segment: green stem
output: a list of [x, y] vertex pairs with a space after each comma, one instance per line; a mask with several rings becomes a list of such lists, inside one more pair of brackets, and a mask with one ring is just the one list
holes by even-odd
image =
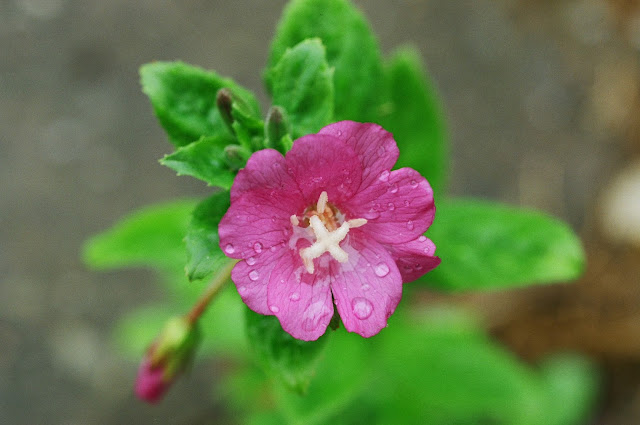
[[205, 311], [211, 302], [229, 280], [231, 272], [238, 260], [229, 260], [227, 264], [218, 271], [205, 291], [191, 310], [186, 317], [188, 321], [191, 325], [195, 324]]

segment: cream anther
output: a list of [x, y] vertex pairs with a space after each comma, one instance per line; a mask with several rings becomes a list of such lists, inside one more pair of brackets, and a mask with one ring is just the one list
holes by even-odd
[[328, 195], [326, 191], [323, 191], [320, 195], [317, 204], [316, 210], [318, 214], [323, 214], [325, 210], [327, 202], [328, 202]]
[[359, 219], [352, 219], [347, 221], [347, 224], [348, 222], [350, 228], [355, 228], [360, 227], [367, 223], [367, 219], [361, 218], [357, 218]]
[[296, 215], [292, 215], [290, 218], [290, 221], [293, 226], [298, 226], [299, 224], [299, 220], [297, 216]]

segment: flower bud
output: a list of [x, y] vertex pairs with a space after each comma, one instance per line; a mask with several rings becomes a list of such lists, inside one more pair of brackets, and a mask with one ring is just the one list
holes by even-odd
[[199, 328], [185, 317], [174, 317], [168, 321], [159, 336], [150, 346], [141, 363], [135, 385], [135, 393], [141, 400], [151, 403], [155, 403], [159, 401], [176, 378], [190, 363], [200, 339]]
[[265, 143], [267, 147], [276, 149], [285, 154], [290, 148], [290, 146], [284, 146], [287, 144], [283, 142], [283, 138], [290, 134], [290, 125], [284, 109], [278, 106], [272, 106], [268, 112], [266, 119], [265, 130]]

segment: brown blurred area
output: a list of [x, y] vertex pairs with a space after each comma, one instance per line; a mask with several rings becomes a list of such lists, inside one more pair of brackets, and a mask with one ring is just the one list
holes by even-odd
[[[22, 424], [147, 423], [200, 423], [224, 406], [210, 402], [217, 371], [212, 365], [199, 365], [189, 379], [179, 382], [165, 402], [154, 409], [135, 402], [130, 389], [137, 365], [122, 359], [108, 341], [115, 319], [142, 304], [162, 299], [151, 272], [91, 273], [78, 259], [82, 242], [137, 206], [183, 196], [204, 196], [209, 189], [158, 164], [156, 160], [171, 149], [138, 85], [137, 67], [149, 61], [179, 59], [226, 74], [259, 94], [264, 105], [268, 104], [260, 79], [269, 41], [285, 0], [186, 1], [0, 0], [0, 373], [0, 423]], [[584, 240], [590, 262], [584, 277], [576, 283], [449, 297], [482, 313], [492, 333], [525, 359], [534, 361], [547, 353], [568, 349], [589, 353], [603, 366], [604, 392], [594, 424], [621, 425], [640, 423], [640, 22], [640, 2], [627, 0], [392, 0], [384, 2], [355, 1], [370, 19], [386, 55], [401, 42], [417, 45], [442, 95], [451, 134], [452, 170], [449, 187], [452, 195], [475, 196], [538, 208], [568, 221]]]

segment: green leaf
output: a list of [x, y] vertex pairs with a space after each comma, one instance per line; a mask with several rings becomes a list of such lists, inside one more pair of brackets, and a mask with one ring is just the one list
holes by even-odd
[[326, 344], [328, 337], [326, 335], [315, 341], [304, 341], [296, 339], [283, 330], [277, 317], [261, 315], [247, 309], [246, 321], [247, 329], [247, 336], [259, 363], [269, 375], [279, 380], [291, 390], [301, 394], [306, 392], [315, 372], [315, 368]]
[[433, 287], [446, 290], [493, 289], [572, 280], [580, 276], [585, 266], [585, 255], [579, 239], [565, 223], [539, 212], [476, 200], [442, 200], [436, 203], [437, 211], [434, 223], [427, 234], [435, 243], [442, 263], [422, 279]]
[[108, 230], [89, 239], [85, 244], [83, 254], [85, 263], [91, 267], [98, 269], [102, 269], [137, 266], [148, 266], [164, 270], [173, 270], [177, 267], [182, 267], [187, 259], [183, 241], [192, 211], [196, 204], [195, 200], [179, 200], [145, 207], [126, 216], [116, 223]]
[[272, 84], [271, 88], [273, 99], [273, 104], [284, 108], [291, 122], [294, 138], [317, 132], [332, 121], [334, 96], [332, 79], [334, 74], [326, 61], [324, 47], [319, 39], [306, 40], [287, 50], [275, 66], [271, 69], [268, 77]]
[[406, 47], [396, 51], [385, 67], [389, 98], [381, 110], [380, 124], [387, 130], [392, 132], [400, 150], [400, 157], [395, 167], [410, 167], [419, 171], [430, 183], [437, 194], [444, 186], [448, 164], [448, 153], [443, 113], [433, 84], [429, 81], [418, 52], [414, 48]]
[[143, 66], [140, 70], [143, 91], [150, 99], [155, 113], [163, 127], [168, 134], [171, 142], [178, 147], [187, 145], [199, 139], [203, 136], [217, 136], [221, 138], [227, 138], [230, 143], [233, 139], [216, 106], [216, 97], [218, 90], [225, 88], [229, 89], [235, 97], [241, 99], [247, 107], [257, 118], [260, 114], [258, 103], [253, 94], [249, 91], [236, 84], [233, 80], [221, 77], [214, 72], [205, 70], [180, 62], [154, 62]]
[[546, 359], [541, 366], [541, 372], [544, 388], [548, 397], [549, 407], [546, 412], [544, 425], [575, 425], [587, 423], [589, 415], [593, 412], [598, 393], [598, 374], [594, 364], [582, 357], [575, 355], [561, 354]]
[[383, 79], [382, 61], [378, 45], [368, 23], [361, 13], [346, 0], [294, 0], [286, 7], [272, 43], [265, 78], [270, 93], [274, 93], [274, 85], [277, 81], [272, 78], [272, 70], [285, 54], [287, 50], [306, 39], [319, 37], [326, 49], [327, 62], [334, 68], [335, 118], [339, 120], [348, 119], [365, 122], [374, 120], [382, 97], [380, 92]]
[[215, 271], [222, 268], [228, 259], [219, 247], [218, 224], [229, 207], [230, 203], [228, 191], [221, 191], [201, 202], [195, 209], [186, 234], [187, 260], [186, 270], [189, 280], [203, 279]]
[[217, 186], [228, 190], [232, 185], [235, 174], [231, 169], [225, 155], [225, 148], [228, 144], [229, 140], [226, 136], [219, 134], [215, 136], [203, 136], [197, 141], [178, 148], [174, 153], [167, 155], [160, 160], [161, 164], [165, 165], [177, 172], [178, 176], [187, 175], [197, 178], [206, 182], [212, 186]]

